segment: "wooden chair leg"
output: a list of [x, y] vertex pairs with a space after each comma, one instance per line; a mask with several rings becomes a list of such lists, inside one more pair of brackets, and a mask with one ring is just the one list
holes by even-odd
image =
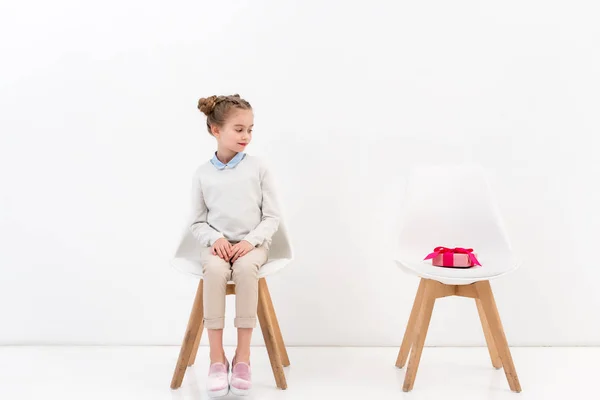
[[502, 368], [502, 363], [497, 350], [494, 340], [494, 338], [491, 332], [485, 313], [481, 304], [481, 300], [475, 299], [479, 316], [482, 326], [490, 357], [492, 364], [494, 368], [498, 369]]
[[421, 279], [415, 298], [412, 309], [403, 338], [396, 362], [396, 367], [401, 368], [405, 366], [411, 348], [415, 338], [415, 332], [421, 304], [422, 303], [423, 293], [425, 285], [425, 279]]
[[417, 326], [416, 335], [410, 354], [410, 358], [403, 386], [403, 391], [407, 392], [412, 390], [419, 365], [421, 356], [432, 314], [436, 297], [436, 283], [430, 280], [425, 280], [422, 302], [421, 303]]
[[489, 281], [475, 282], [475, 286], [485, 315], [495, 342], [497, 350], [511, 390], [517, 392], [521, 392], [521, 388], [508, 344], [494, 298]]
[[188, 367], [194, 365], [196, 358], [199, 346], [203, 332], [204, 326], [204, 324], [203, 319], [200, 324], [198, 333], [194, 344], [190, 358], [188, 363]]
[[287, 385], [280, 353], [278, 348], [276, 336], [268, 303], [266, 292], [266, 282], [264, 278], [259, 279], [259, 292], [258, 313], [258, 317], [260, 325], [265, 342], [277, 387], [284, 390], [287, 389]]
[[290, 363], [287, 351], [284, 343], [283, 338], [281, 331], [275, 311], [266, 280], [264, 280], [264, 288], [269, 308], [269, 311], [273, 325], [274, 331], [279, 352], [280, 352], [282, 364], [285, 367], [289, 367]]
[[196, 340], [200, 333], [200, 329], [203, 319], [203, 280], [200, 280], [190, 316], [176, 366], [172, 379], [171, 386], [172, 389], [176, 389], [181, 386]]

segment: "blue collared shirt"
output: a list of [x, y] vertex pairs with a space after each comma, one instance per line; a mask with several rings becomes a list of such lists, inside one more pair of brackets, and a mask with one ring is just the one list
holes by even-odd
[[236, 167], [244, 158], [246, 154], [242, 152], [237, 153], [227, 164], [222, 163], [217, 157], [216, 152], [211, 160], [211, 162], [217, 169], [222, 170], [226, 168], [230, 168], [231, 169]]

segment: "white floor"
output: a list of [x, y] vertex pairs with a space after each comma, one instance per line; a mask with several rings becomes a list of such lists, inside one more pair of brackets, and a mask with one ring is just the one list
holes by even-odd
[[[396, 348], [288, 348], [291, 366], [285, 369], [289, 388], [285, 391], [276, 389], [265, 348], [256, 346], [253, 350], [253, 371], [255, 387], [251, 399], [263, 400], [320, 399], [442, 399], [446, 400], [527, 399], [543, 400], [562, 399], [589, 399], [598, 398], [595, 382], [600, 376], [600, 368], [597, 362], [600, 357], [600, 348], [513, 348], [512, 353], [523, 390], [521, 394], [510, 393], [503, 371], [492, 369], [486, 348], [425, 348], [414, 389], [411, 393], [403, 393], [401, 389], [405, 371], [394, 367], [397, 352]], [[145, 399], [207, 399], [203, 384], [207, 368], [207, 347], [200, 347], [196, 365], [189, 368], [181, 388], [172, 392], [169, 387], [178, 352], [178, 347], [0, 347], [0, 400], [35, 399]], [[223, 399], [235, 398], [231, 394]]]

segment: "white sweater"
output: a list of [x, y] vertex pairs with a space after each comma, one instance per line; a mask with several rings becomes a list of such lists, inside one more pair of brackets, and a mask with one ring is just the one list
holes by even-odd
[[195, 238], [208, 248], [217, 240], [224, 237], [229, 241], [237, 241], [246, 240], [256, 247], [266, 241], [270, 243], [272, 236], [278, 229], [280, 218], [280, 213], [271, 176], [268, 170], [261, 160], [247, 154], [234, 168], [217, 169], [210, 161], [199, 167], [194, 175], [192, 189], [192, 221], [190, 229]]

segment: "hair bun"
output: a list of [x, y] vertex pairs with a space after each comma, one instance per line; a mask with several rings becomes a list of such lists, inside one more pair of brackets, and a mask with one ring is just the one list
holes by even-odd
[[214, 109], [217, 103], [217, 101], [218, 97], [214, 95], [207, 98], [200, 98], [198, 102], [198, 109], [206, 115], [208, 116]]

